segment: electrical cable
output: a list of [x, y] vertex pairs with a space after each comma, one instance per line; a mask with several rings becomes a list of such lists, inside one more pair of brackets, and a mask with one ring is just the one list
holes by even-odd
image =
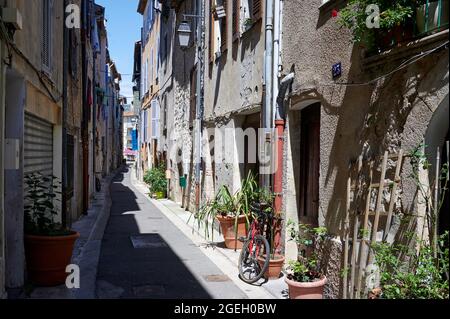
[[[10, 38], [4, 24], [4, 21], [0, 18], [0, 32], [6, 43], [9, 49], [11, 48], [31, 67], [36, 74], [40, 82], [44, 87], [50, 96], [54, 103], [58, 103], [62, 97], [62, 93], [58, 92], [58, 96], [56, 98], [53, 94], [51, 89], [47, 85], [42, 75], [42, 71], [37, 68], [25, 55]], [[10, 50], [8, 50], [11, 58], [12, 55]], [[57, 91], [59, 90], [54, 89]]]
[[391, 71], [383, 75], [371, 80], [367, 82], [357, 83], [344, 83], [340, 82], [332, 83], [319, 83], [320, 85], [325, 86], [334, 86], [338, 85], [343, 86], [364, 86], [369, 85], [395, 73], [404, 68], [437, 51], [446, 46], [448, 50], [449, 40], [443, 44], [437, 47], [424, 52], [422, 52], [408, 59], [401, 63], [398, 67]]

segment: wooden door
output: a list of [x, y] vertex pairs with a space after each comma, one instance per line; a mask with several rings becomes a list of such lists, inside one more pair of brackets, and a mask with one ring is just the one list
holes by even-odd
[[321, 104], [314, 104], [301, 111], [300, 164], [300, 179], [299, 214], [299, 218], [300, 222], [314, 226], [318, 226], [319, 200], [320, 157], [320, 116]]

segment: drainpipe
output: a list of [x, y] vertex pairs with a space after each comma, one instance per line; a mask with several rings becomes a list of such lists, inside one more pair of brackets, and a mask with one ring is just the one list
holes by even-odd
[[68, 161], [67, 152], [68, 152], [67, 145], [67, 124], [66, 126], [67, 118], [68, 96], [67, 92], [68, 74], [68, 68], [69, 30], [65, 24], [65, 19], [66, 15], [65, 10], [68, 4], [68, 0], [64, 0], [63, 27], [63, 88], [62, 93], [63, 97], [62, 114], [62, 197], [61, 209], [62, 213], [62, 227], [68, 227], [67, 218], [67, 181], [68, 171], [67, 173], [68, 166], [67, 159]]
[[[280, 52], [281, 44], [281, 23], [282, 13], [281, 8], [282, 4], [282, 0], [274, 0], [274, 36], [273, 49], [274, 47], [273, 56], [273, 81], [272, 85], [273, 95], [272, 108], [273, 124], [275, 128], [275, 141], [278, 150], [280, 146], [279, 143], [283, 136], [283, 130], [279, 131], [281, 123], [277, 121], [277, 117], [279, 86], [279, 73], [281, 62]], [[282, 163], [278, 157], [279, 153], [273, 154], [272, 163], [272, 173], [274, 171], [273, 190], [276, 195], [275, 204], [276, 213], [281, 211], [281, 192], [282, 190], [281, 179], [277, 174], [282, 173]], [[284, 124], [281, 128], [284, 128]]]
[[[292, 72], [281, 80], [277, 99], [277, 103], [275, 115], [276, 147], [276, 152], [274, 160], [275, 167], [274, 180], [274, 191], [275, 195], [274, 206], [275, 213], [281, 213], [283, 203], [282, 198], [283, 164], [284, 142], [285, 119], [284, 104], [285, 96], [288, 88], [294, 79], [296, 73]], [[280, 224], [275, 227], [276, 229], [274, 241], [277, 253], [280, 253], [280, 245], [282, 238], [282, 226]]]
[[[271, 148], [272, 110], [272, 105], [273, 89], [272, 85], [273, 81], [272, 77], [273, 75], [273, 0], [266, 0], [265, 21], [265, 68], [264, 75], [265, 97], [262, 115], [262, 123], [264, 130], [264, 153], [267, 157], [268, 152]], [[270, 190], [270, 176], [266, 170], [262, 176], [263, 187], [268, 190]]]
[[[94, 186], [94, 194], [96, 193], [97, 187], [96, 164], [96, 138], [97, 136], [96, 131], [97, 121], [96, 123], [97, 111], [97, 87], [96, 83], [97, 79], [96, 74], [96, 67], [97, 53], [95, 49], [93, 51], [93, 78], [92, 82], [93, 98], [93, 105], [92, 110], [93, 120], [92, 129], [93, 133], [92, 150], [92, 164], [93, 172], [92, 170]], [[93, 16], [94, 14], [94, 23], [97, 24], [97, 17], [94, 9]], [[94, 33], [97, 30], [94, 26]]]
[[87, 39], [86, 35], [87, 27], [87, 7], [87, 0], [82, 0], [82, 29], [81, 33], [82, 41], [82, 88], [83, 113], [82, 122], [82, 130], [83, 152], [83, 214], [87, 215], [89, 203], [89, 136], [89, 119], [87, 116], [88, 112], [87, 89], [87, 61], [86, 52], [87, 48], [86, 43]]
[[280, 56], [281, 38], [281, 23], [280, 25], [281, 17], [281, 0], [274, 0], [274, 28], [273, 51], [273, 59], [272, 90], [273, 94], [272, 103], [272, 118], [273, 120], [272, 125], [276, 124], [275, 123], [275, 114], [277, 105], [277, 101], [276, 97], [278, 96], [280, 71], [281, 60]]
[[197, 54], [198, 59], [197, 68], [197, 89], [196, 93], [197, 97], [196, 102], [196, 113], [197, 118], [196, 129], [196, 156], [195, 165], [196, 187], [196, 210], [199, 211], [201, 204], [201, 179], [202, 149], [202, 131], [204, 107], [204, 86], [205, 54], [204, 46], [205, 10], [205, 0], [197, 0], [196, 7], [197, 5]]
[[6, 298], [5, 289], [5, 236], [5, 228], [4, 224], [5, 220], [4, 213], [4, 161], [5, 129], [5, 92], [5, 83], [6, 69], [5, 64], [3, 61], [5, 55], [6, 49], [2, 39], [0, 39], [0, 245], [0, 299]]

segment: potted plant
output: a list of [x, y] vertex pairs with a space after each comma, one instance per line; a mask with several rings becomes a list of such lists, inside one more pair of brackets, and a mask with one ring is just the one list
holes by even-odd
[[324, 286], [327, 282], [327, 278], [320, 270], [320, 266], [318, 260], [318, 256], [314, 253], [314, 249], [319, 242], [319, 239], [323, 240], [327, 234], [327, 230], [323, 227], [314, 228], [303, 224], [297, 225], [289, 220], [288, 227], [290, 234], [290, 240], [294, 240], [297, 244], [301, 252], [297, 260], [289, 262], [288, 273], [285, 280], [288, 285], [290, 299], [323, 299]]
[[246, 18], [244, 21], [243, 25], [244, 27], [244, 32], [250, 29], [253, 25], [253, 19], [251, 18]]
[[[280, 228], [282, 219], [280, 213], [274, 211], [274, 203], [275, 195], [271, 192], [264, 189], [259, 191], [258, 202], [262, 211], [270, 216], [272, 216], [269, 221], [271, 224], [266, 235], [270, 245], [270, 253], [269, 266], [265, 274], [265, 278], [270, 279], [279, 279], [285, 260], [284, 256], [277, 252], [277, 247], [276, 238], [277, 232]], [[261, 267], [263, 267], [265, 260], [265, 256], [261, 256], [257, 259]]]
[[25, 176], [25, 183], [27, 187], [24, 210], [25, 214], [25, 234], [24, 239], [27, 269], [28, 274], [30, 281], [34, 284], [42, 286], [55, 286], [64, 284], [67, 276], [66, 271], [66, 267], [70, 264], [75, 241], [80, 237], [79, 233], [67, 229], [55, 221], [55, 217], [58, 213], [56, 204], [58, 191], [60, 184], [55, 177], [48, 177], [38, 173], [34, 173]]
[[144, 182], [149, 185], [150, 196], [157, 199], [163, 199], [166, 197], [167, 187], [167, 182], [165, 170], [164, 165], [159, 166], [151, 169], [152, 170], [147, 171], [144, 177]]
[[[338, 23], [343, 27], [345, 27], [351, 31], [353, 36], [353, 42], [358, 43], [370, 51], [375, 50], [378, 44], [383, 48], [402, 41], [412, 32], [407, 31], [411, 28], [410, 18], [411, 20], [415, 9], [415, 2], [404, 0], [391, 1], [377, 0], [350, 0], [345, 8], [340, 11]], [[378, 18], [379, 28], [373, 27], [368, 27], [367, 22], [369, 17], [365, 10], [373, 5], [377, 6], [380, 11]], [[375, 19], [370, 21], [375, 24]]]
[[[226, 185], [222, 186], [213, 200], [210, 201], [195, 214], [194, 218], [198, 221], [199, 227], [203, 224], [205, 228], [205, 236], [209, 238], [209, 222], [216, 220], [220, 223], [221, 230], [225, 241], [225, 246], [230, 249], [242, 249], [243, 243], [239, 239], [247, 236], [248, 229], [253, 217], [251, 206], [252, 201], [256, 195], [257, 185], [254, 175], [250, 172], [248, 176], [242, 183], [241, 189], [236, 194], [232, 195], [229, 189]], [[214, 233], [211, 229], [212, 237]]]
[[370, 299], [449, 299], [449, 284], [448, 280], [449, 258], [449, 232], [447, 231], [438, 239], [438, 253], [434, 255], [432, 244], [423, 240], [414, 239], [419, 248], [414, 245], [409, 245], [382, 243], [378, 243], [372, 246], [375, 253], [375, 264], [379, 270], [380, 286], [369, 292], [368, 297]]

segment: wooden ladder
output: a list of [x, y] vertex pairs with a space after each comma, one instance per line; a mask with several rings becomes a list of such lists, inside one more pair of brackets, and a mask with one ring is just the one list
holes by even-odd
[[[362, 280], [367, 266], [373, 263], [374, 255], [370, 247], [377, 242], [377, 234], [379, 229], [380, 217], [386, 217], [386, 223], [383, 235], [383, 241], [385, 241], [391, 227], [393, 214], [398, 197], [397, 193], [398, 186], [401, 181], [400, 175], [403, 162], [406, 157], [402, 149], [396, 154], [389, 155], [387, 151], [382, 158], [369, 160], [364, 162], [361, 156], [356, 163], [350, 166], [347, 183], [346, 206], [346, 212], [344, 232], [345, 243], [344, 244], [344, 261], [343, 294], [343, 299], [360, 299], [363, 287]], [[394, 178], [392, 183], [386, 183], [387, 164], [389, 159], [396, 161], [396, 166]], [[382, 212], [383, 204], [383, 192], [388, 186], [390, 189], [390, 194], [389, 207], [387, 212]], [[367, 189], [363, 189], [361, 176], [364, 167], [368, 167], [369, 173], [368, 184]], [[379, 183], [373, 183], [376, 166], [378, 160], [381, 160], [381, 171]], [[370, 208], [372, 193], [374, 189], [378, 190], [375, 210], [371, 212]], [[365, 202], [364, 213], [355, 206], [354, 202]], [[353, 229], [351, 253], [350, 252], [350, 235]], [[373, 216], [373, 221], [369, 230], [369, 218]], [[358, 192], [363, 193], [364, 199], [357, 196]], [[357, 245], [358, 241], [360, 243], [358, 252]], [[350, 283], [348, 273], [350, 269]], [[353, 190], [354, 196], [351, 196]]]

